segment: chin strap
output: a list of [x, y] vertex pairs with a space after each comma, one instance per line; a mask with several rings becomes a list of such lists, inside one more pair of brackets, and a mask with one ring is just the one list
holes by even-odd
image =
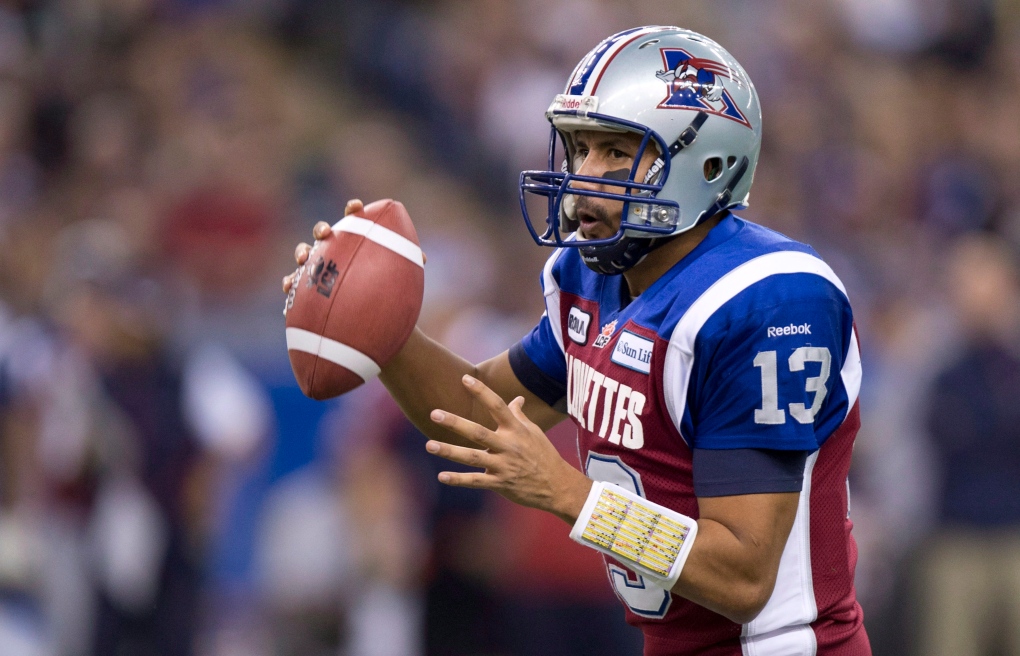
[[700, 130], [708, 118], [708, 114], [703, 111], [699, 111], [692, 123], [680, 134], [678, 138], [669, 148], [669, 156], [672, 158], [683, 149], [693, 144], [697, 137]]
[[[668, 155], [669, 159], [673, 158], [680, 152], [694, 143], [697, 138], [699, 131], [707, 120], [708, 114], [703, 111], [699, 111], [689, 126], [683, 130], [677, 139], [668, 148]], [[645, 176], [644, 183], [647, 184], [658, 175], [665, 164], [665, 158], [660, 156], [652, 164]]]
[[636, 239], [625, 236], [616, 243], [608, 246], [579, 247], [582, 259], [589, 268], [597, 273], [605, 275], [616, 275], [624, 273], [638, 263], [650, 252], [659, 246], [656, 242], [665, 243], [665, 239], [656, 238], [650, 239]]
[[[580, 248], [582, 259], [589, 268], [598, 273], [605, 275], [617, 275], [625, 272], [637, 264], [652, 251], [675, 239], [679, 235], [671, 235], [666, 237], [646, 238], [622, 237], [618, 243], [607, 246]], [[744, 156], [739, 166], [723, 190], [712, 205], [700, 214], [694, 225], [727, 209], [732, 205], [733, 191], [745, 175], [749, 167], [749, 158]]]

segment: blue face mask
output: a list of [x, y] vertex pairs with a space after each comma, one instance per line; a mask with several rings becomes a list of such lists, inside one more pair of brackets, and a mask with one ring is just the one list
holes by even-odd
[[[552, 112], [551, 121], [558, 116], [577, 116], [582, 113], [602, 126], [639, 134], [641, 140], [631, 168], [608, 172], [602, 177], [576, 175], [570, 169], [572, 145], [568, 136], [554, 127], [551, 132], [549, 151], [549, 171], [523, 171], [520, 176], [519, 193], [522, 215], [535, 242], [542, 246], [578, 248], [585, 263], [596, 272], [609, 275], [622, 273], [641, 261], [648, 253], [667, 241], [674, 234], [683, 214], [677, 201], [656, 198], [669, 174], [671, 159], [695, 141], [708, 115], [701, 111], [674, 143], [669, 145], [654, 131], [639, 124], [606, 115], [575, 110], [557, 110]], [[578, 196], [601, 198], [622, 203], [621, 221], [616, 233], [609, 238], [588, 240], [563, 234], [573, 232], [574, 205]], [[745, 156], [721, 195], [691, 223], [713, 215], [732, 205], [732, 191], [744, 176], [750, 162]], [[545, 227], [540, 232], [528, 209], [526, 193], [546, 198]], [[648, 147], [653, 144], [661, 154], [653, 163], [642, 181], [636, 179], [639, 164]], [[572, 187], [574, 181], [618, 189], [618, 191], [599, 191]], [[552, 170], [557, 158], [557, 142], [561, 143], [566, 153], [559, 173]]]
[[[519, 191], [521, 210], [529, 231], [536, 243], [543, 246], [588, 248], [618, 244], [626, 235], [652, 238], [673, 233], [680, 215], [679, 205], [674, 201], [655, 199], [662, 186], [657, 182], [668, 177], [670, 158], [659, 157], [643, 181], [636, 180], [638, 166], [648, 148], [653, 144], [660, 153], [668, 151], [668, 147], [659, 135], [647, 127], [620, 119], [595, 113], [585, 113], [586, 118], [596, 120], [599, 125], [638, 134], [642, 138], [631, 168], [608, 172], [604, 177], [584, 176], [572, 172], [569, 165], [572, 155], [569, 137], [555, 128], [551, 130], [549, 152], [549, 169], [545, 171], [523, 171], [520, 176]], [[574, 197], [584, 196], [622, 202], [621, 222], [615, 235], [604, 239], [590, 240], [569, 239], [566, 233], [573, 232], [573, 213]], [[527, 204], [527, 193], [545, 197], [547, 210], [544, 220], [533, 218]], [[565, 152], [560, 172], [553, 170], [558, 157], [557, 143], [561, 143]], [[611, 192], [574, 187], [577, 182], [612, 188]], [[577, 110], [557, 110], [553, 116], [577, 116]]]

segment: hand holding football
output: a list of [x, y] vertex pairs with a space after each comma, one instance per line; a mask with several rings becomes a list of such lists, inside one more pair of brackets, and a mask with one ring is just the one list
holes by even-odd
[[424, 286], [424, 260], [413, 224], [404, 206], [397, 200], [379, 200], [340, 220], [323, 239], [316, 241], [305, 262], [293, 276], [285, 307], [287, 348], [295, 376], [303, 392], [311, 398], [320, 400], [334, 397], [350, 391], [378, 374], [380, 370], [401, 348], [413, 330], [421, 309]]

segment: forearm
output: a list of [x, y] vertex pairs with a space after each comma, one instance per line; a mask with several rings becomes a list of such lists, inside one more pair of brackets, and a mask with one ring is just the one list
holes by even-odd
[[672, 590], [676, 594], [718, 613], [738, 623], [745, 623], [753, 619], [765, 605], [773, 590], [778, 563], [771, 564], [765, 551], [751, 535], [739, 536], [719, 522], [703, 518], [698, 521], [698, 534], [679, 580]]
[[544, 431], [562, 421], [564, 416], [532, 393], [518, 380], [511, 366], [507, 351], [475, 366], [416, 329], [399, 353], [382, 370], [380, 378], [410, 420], [430, 438], [461, 445], [474, 446], [455, 434], [435, 424], [430, 417], [431, 411], [438, 409], [464, 418], [491, 429], [496, 425], [491, 415], [463, 385], [465, 373], [480, 381], [507, 403], [519, 396], [524, 398], [523, 411], [529, 419]]
[[478, 367], [431, 339], [416, 327], [402, 349], [381, 371], [379, 378], [410, 421], [429, 438], [461, 445], [473, 446], [463, 439], [433, 422], [429, 417], [433, 409], [442, 409], [485, 425], [491, 424], [491, 418], [485, 413], [476, 413], [473, 398], [460, 382], [465, 374], [479, 378]]
[[588, 496], [571, 533], [573, 539], [612, 556], [637, 573], [649, 576], [661, 586], [670, 587], [672, 592], [739, 623], [750, 622], [764, 608], [775, 586], [780, 560], [796, 514], [799, 495], [795, 493], [767, 493], [699, 498], [700, 519], [696, 521], [680, 512], [652, 502], [631, 491], [611, 483], [599, 483]]

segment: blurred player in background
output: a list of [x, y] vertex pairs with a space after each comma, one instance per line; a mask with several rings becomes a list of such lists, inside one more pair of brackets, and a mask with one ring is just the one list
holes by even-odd
[[[485, 471], [439, 474], [445, 484], [494, 490], [513, 501], [552, 513], [572, 525], [571, 537], [604, 553], [610, 578], [631, 623], [643, 629], [646, 654], [871, 654], [853, 584], [857, 548], [850, 533], [847, 475], [859, 418], [860, 360], [852, 314], [843, 284], [811, 248], [731, 214], [746, 206], [761, 143], [761, 115], [756, 91], [741, 66], [720, 46], [704, 36], [674, 27], [645, 27], [614, 34], [583, 58], [546, 114], [553, 126], [549, 170], [521, 174], [521, 207], [536, 242], [556, 248], [541, 275], [547, 311], [533, 331], [507, 352], [474, 366], [417, 331], [380, 376], [409, 418], [429, 436], [427, 451]], [[567, 416], [577, 425], [582, 474], [567, 464], [543, 433]], [[539, 198], [546, 216], [535, 225], [530, 198]], [[295, 254], [300, 265], [310, 249], [302, 243]], [[322, 222], [313, 231], [317, 239], [330, 233]], [[350, 201], [347, 214], [361, 210], [361, 201]], [[557, 145], [565, 151], [559, 167]]]
[[1016, 346], [1020, 331], [1020, 274], [1013, 251], [1002, 240], [986, 235], [959, 238], [946, 256], [946, 273], [952, 302], [951, 311], [961, 324], [961, 342], [930, 385], [924, 409], [939, 475], [936, 500], [937, 524], [933, 536], [952, 535], [952, 540], [931, 539], [926, 546], [919, 570], [920, 653], [934, 656], [990, 653], [999, 644], [1002, 653], [1020, 654], [1020, 408], [1015, 401], [1020, 384], [1020, 359]]

